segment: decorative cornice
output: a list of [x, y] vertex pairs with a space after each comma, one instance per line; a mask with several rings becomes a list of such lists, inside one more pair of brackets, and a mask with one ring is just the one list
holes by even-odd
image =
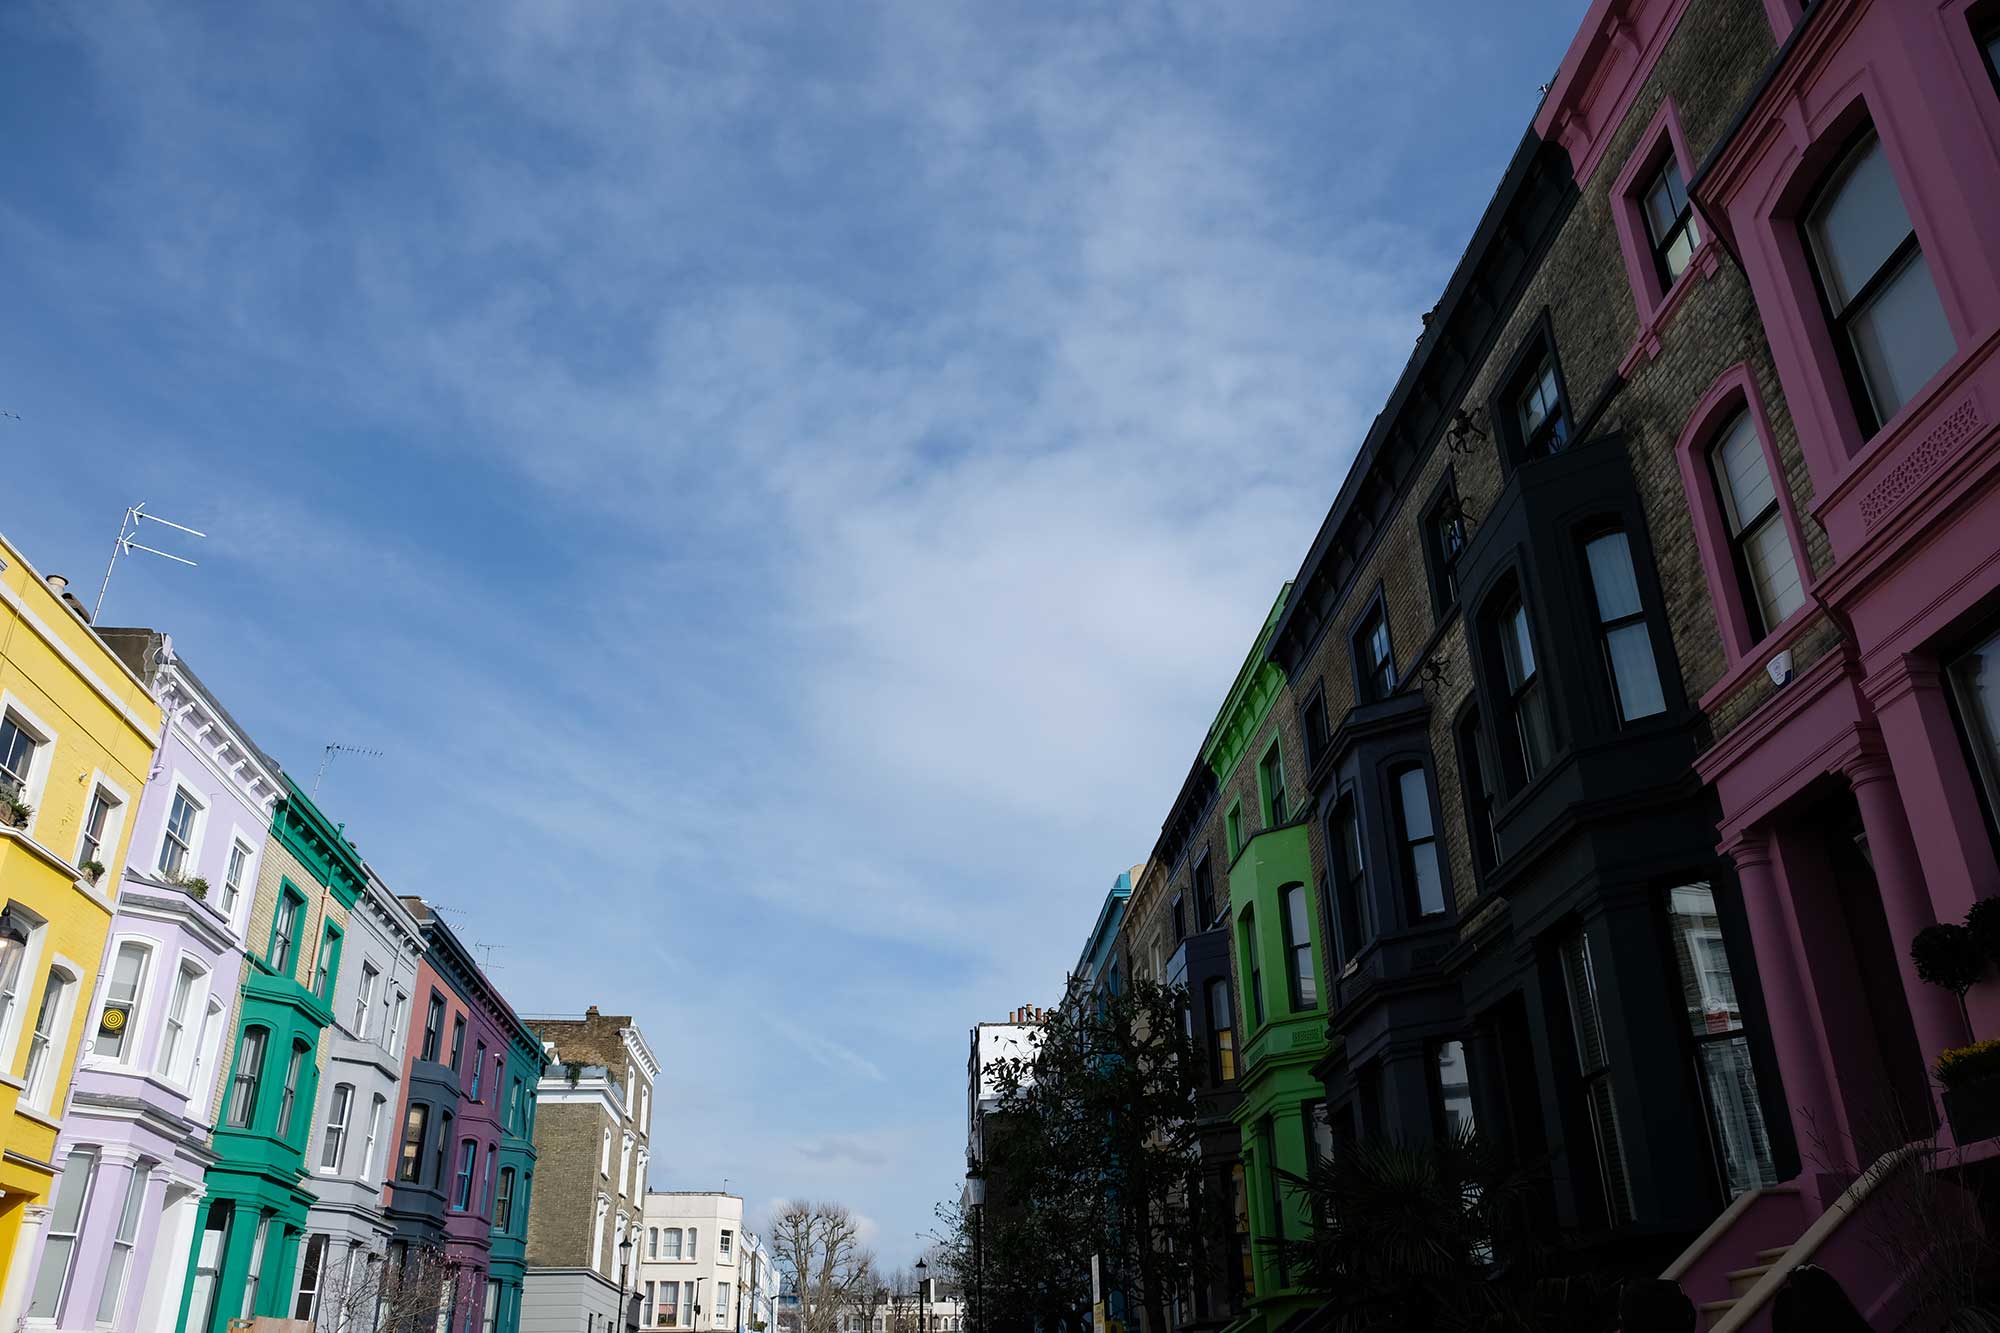
[[364, 888], [366, 873], [358, 854], [339, 827], [331, 823], [289, 776], [284, 774], [285, 796], [279, 801], [273, 816], [272, 835], [330, 890], [345, 908], [352, 909]]
[[1220, 781], [1225, 781], [1241, 760], [1286, 682], [1284, 672], [1265, 656], [1279, 618], [1283, 615], [1294, 583], [1288, 581], [1280, 590], [1204, 742], [1201, 756]]

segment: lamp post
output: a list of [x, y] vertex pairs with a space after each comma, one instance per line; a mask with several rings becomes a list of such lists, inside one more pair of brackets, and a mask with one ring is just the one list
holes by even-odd
[[919, 1309], [919, 1317], [917, 1333], [927, 1333], [927, 1263], [921, 1255], [914, 1266], [918, 1283]]
[[622, 1330], [633, 1326], [630, 1320], [627, 1293], [631, 1256], [634, 1245], [632, 1233], [628, 1231], [618, 1246], [620, 1261], [620, 1270], [619, 1305], [617, 1315], [617, 1325]]

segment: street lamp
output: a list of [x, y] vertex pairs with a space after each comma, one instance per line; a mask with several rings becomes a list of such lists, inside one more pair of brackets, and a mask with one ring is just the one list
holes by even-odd
[[918, 1282], [919, 1308], [919, 1319], [917, 1333], [927, 1333], [927, 1263], [921, 1255], [914, 1266]]
[[629, 1275], [630, 1263], [634, 1243], [632, 1234], [628, 1231], [618, 1246], [621, 1273], [618, 1321], [620, 1329], [633, 1327], [626, 1293]]

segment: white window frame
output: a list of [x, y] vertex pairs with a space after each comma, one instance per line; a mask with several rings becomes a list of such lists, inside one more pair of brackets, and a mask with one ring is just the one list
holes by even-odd
[[222, 868], [222, 876], [217, 893], [217, 910], [230, 921], [232, 927], [237, 927], [239, 910], [255, 898], [261, 859], [260, 843], [239, 824], [231, 824], [231, 850], [239, 846], [245, 851], [242, 882], [234, 899], [230, 899], [227, 878], [230, 857], [226, 853]]
[[[33, 1312], [36, 1288], [41, 1285], [43, 1267], [48, 1261], [51, 1241], [64, 1238], [70, 1242], [63, 1274], [48, 1315], [30, 1315], [36, 1324], [47, 1326], [61, 1319], [70, 1295], [76, 1268], [76, 1259], [103, 1163], [101, 1150], [94, 1145], [80, 1145], [67, 1153], [50, 1195], [50, 1212], [44, 1231], [43, 1252], [30, 1275], [26, 1296], [26, 1308]], [[86, 1169], [74, 1230], [57, 1232], [56, 1221], [63, 1183], [80, 1164]]]
[[[125, 824], [131, 809], [130, 795], [101, 769], [93, 769], [87, 788], [88, 793], [83, 810], [83, 822], [79, 828], [73, 862], [80, 872], [86, 860], [97, 859], [106, 868], [97, 887], [102, 891], [114, 871], [117, 851], [123, 837]], [[84, 844], [92, 800], [100, 793], [108, 797], [111, 803], [103, 833], [99, 841], [99, 855], [93, 859], [84, 855]]]
[[155, 1164], [151, 1159], [142, 1158], [131, 1167], [115, 1221], [109, 1262], [100, 1292], [96, 1320], [99, 1327], [115, 1325], [130, 1276], [138, 1232], [144, 1227], [145, 1199]]
[[[200, 1031], [190, 1032], [190, 1018], [204, 1012], [209, 992], [210, 971], [193, 952], [184, 951], [178, 957], [164, 1001], [161, 1029], [154, 1043], [155, 1051], [152, 1065], [157, 1075], [176, 1087], [188, 1087], [192, 1081], [199, 1043], [203, 1035]], [[180, 1037], [170, 1057], [165, 1044], [168, 1026], [173, 1020], [173, 1005], [182, 976], [189, 979]]]
[[161, 817], [160, 830], [148, 868], [152, 874], [165, 878], [170, 874], [163, 866], [163, 861], [174, 804], [178, 796], [185, 796], [193, 811], [184, 860], [178, 876], [186, 879], [199, 874], [200, 857], [210, 811], [198, 794], [200, 789], [176, 767], [171, 771], [171, 780], [165, 784], [167, 806]]
[[371, 1095], [369, 1125], [365, 1142], [359, 1178], [363, 1183], [372, 1187], [384, 1183], [383, 1173], [377, 1171], [377, 1155], [387, 1099], [377, 1092]]
[[32, 808], [33, 812], [22, 831], [32, 838], [36, 833], [42, 814], [43, 799], [53, 764], [54, 751], [60, 734], [11, 691], [0, 690], [0, 714], [13, 713], [22, 729], [35, 739], [35, 749], [29, 764], [29, 772], [22, 786], [21, 799]]
[[48, 936], [48, 921], [18, 900], [10, 900], [0, 904], [0, 911], [11, 911], [27, 930], [28, 939], [23, 948], [21, 966], [13, 998], [4, 1012], [0, 1012], [0, 1054], [0, 1075], [11, 1075], [14, 1064], [14, 1053], [19, 1051], [26, 1024], [33, 1020], [25, 1014], [31, 1002], [38, 1002], [40, 994], [41, 958]]
[[355, 1024], [352, 1034], [357, 1040], [366, 1040], [369, 1019], [374, 1000], [375, 985], [380, 980], [381, 974], [371, 958], [364, 956], [361, 961], [353, 1007], [355, 1018]]
[[[330, 1176], [340, 1174], [344, 1161], [354, 1110], [355, 1084], [341, 1082], [332, 1085], [325, 1115], [318, 1163], [315, 1169], [317, 1174]], [[340, 1100], [343, 1091], [347, 1094], [344, 1103]], [[333, 1158], [330, 1166], [327, 1161], [329, 1156]]]
[[[134, 1019], [144, 1019], [149, 998], [147, 992], [154, 976], [160, 946], [158, 941], [148, 936], [128, 933], [114, 937], [106, 949], [104, 969], [98, 980], [87, 1036], [91, 1049], [89, 1063], [124, 1069], [141, 1069], [146, 1067], [142, 1051], [143, 1027]], [[97, 1041], [104, 1012], [111, 998], [110, 989], [118, 958], [127, 944], [139, 946], [144, 955], [127, 1018], [120, 1053], [114, 1057], [100, 1053]]]
[[27, 1031], [23, 1064], [23, 1088], [20, 1095], [21, 1103], [45, 1115], [51, 1108], [55, 1086], [58, 1082], [78, 1001], [83, 989], [81, 983], [82, 969], [77, 963], [57, 952], [44, 973], [41, 987], [36, 992], [36, 1019], [26, 1020], [31, 1024], [37, 1021], [49, 978], [61, 973], [66, 981], [46, 1039], [44, 1062], [39, 1070], [29, 1069], [36, 1032], [32, 1027]]

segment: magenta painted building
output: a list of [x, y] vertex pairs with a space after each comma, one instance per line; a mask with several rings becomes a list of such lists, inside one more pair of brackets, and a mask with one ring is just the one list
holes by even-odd
[[[1767, 1328], [1770, 1298], [1791, 1266], [1809, 1260], [1835, 1271], [1879, 1328], [1894, 1328], [1910, 1302], [1870, 1247], [1859, 1219], [1897, 1171], [1993, 1171], [1994, 1141], [1955, 1144], [1929, 1072], [1943, 1049], [2000, 1035], [2000, 980], [1975, 985], [1964, 1003], [1917, 978], [1908, 945], [1926, 925], [1961, 921], [1974, 901], [2000, 893], [1994, 814], [2000, 806], [2000, 426], [2000, 5], [1981, 0], [1762, 0], [1778, 49], [1731, 126], [1688, 182], [1699, 213], [1748, 276], [1803, 457], [1788, 486], [1756, 379], [1741, 368], [1721, 377], [1688, 421], [1675, 449], [1729, 665], [1701, 703], [1718, 725], [1697, 769], [1720, 799], [1720, 843], [1739, 873], [1785, 1098], [1804, 1168], [1795, 1180], [1744, 1194], [1670, 1271], [1708, 1309], [1710, 1329]], [[1538, 129], [1584, 153], [1619, 110], [1564, 92], [1638, 60], [1686, 8], [1685, 0], [1597, 0]], [[1776, 475], [1775, 564], [1797, 567], [1797, 589], [1771, 589], [1768, 560], [1746, 549], [1725, 466]], [[1804, 556], [1810, 526], [1824, 530], [1833, 557], [1815, 572]], [[1719, 436], [1744, 421], [1754, 453], [1729, 453]], [[1899, 1151], [1935, 1132], [1944, 1154]]]

